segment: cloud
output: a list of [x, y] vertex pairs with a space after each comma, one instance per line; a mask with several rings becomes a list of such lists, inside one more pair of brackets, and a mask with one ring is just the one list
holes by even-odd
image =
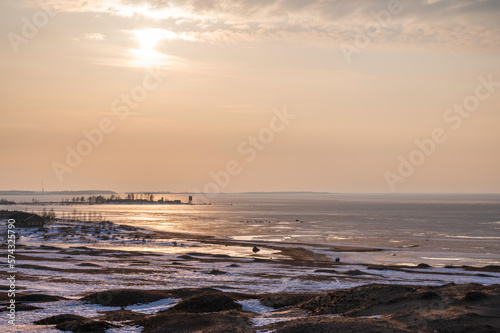
[[[331, 0], [88, 0], [84, 2], [65, 0], [50, 0], [59, 4], [58, 10], [65, 11], [96, 12], [125, 17], [141, 17], [153, 19], [153, 24], [170, 29], [177, 34], [200, 41], [216, 43], [265, 42], [272, 40], [279, 40], [337, 46], [342, 43], [353, 42], [359, 29], [364, 30], [366, 24], [375, 20], [374, 13], [385, 11], [393, 0], [353, 0], [347, 1]], [[389, 47], [476, 51], [490, 51], [499, 52], [500, 46], [500, 0], [400, 0], [401, 12], [391, 16], [390, 23], [386, 25], [374, 36], [370, 47]], [[24, 0], [32, 4], [34, 0]]]
[[85, 34], [84, 35], [84, 39], [88, 40], [101, 41], [105, 39], [106, 37], [106, 36], [100, 33], [87, 33]]

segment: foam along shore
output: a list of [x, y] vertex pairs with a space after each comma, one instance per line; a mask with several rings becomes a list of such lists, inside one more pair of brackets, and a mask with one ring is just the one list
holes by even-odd
[[[243, 309], [232, 309], [227, 311], [242, 311], [247, 307], [263, 310], [259, 316], [235, 314], [244, 330], [253, 330], [257, 324], [272, 324], [273, 329], [282, 330], [277, 323], [282, 320], [303, 320], [306, 326], [313, 314], [326, 323], [342, 314], [341, 320], [348, 326], [351, 320], [340, 312], [327, 314], [301, 307], [287, 310], [280, 308], [278, 312], [266, 308], [270, 303], [259, 303], [265, 295], [284, 293], [297, 296], [313, 294], [318, 297], [329, 292], [350, 288], [361, 295], [374, 286], [382, 284], [386, 286], [410, 285], [414, 288], [433, 288], [451, 283], [468, 285], [456, 299], [464, 299], [467, 290], [489, 294], [500, 281], [500, 267], [431, 267], [427, 265], [384, 265], [335, 262], [334, 258], [353, 251], [381, 251], [376, 248], [315, 246], [308, 244], [241, 241], [193, 234], [161, 232], [108, 223], [80, 224], [60, 222], [45, 228], [22, 230], [16, 254], [18, 293], [18, 323], [27, 332], [52, 332], [56, 324], [37, 326], [33, 322], [56, 314], [74, 314], [88, 319], [103, 316], [99, 311], [113, 311], [124, 310], [153, 316], [193, 294], [176, 294], [170, 290], [189, 288], [195, 290], [209, 288], [227, 293], [246, 294], [243, 298], [234, 300], [243, 302]], [[169, 297], [154, 299], [145, 299], [138, 304], [117, 304], [115, 310], [101, 304], [88, 304], [82, 298], [93, 293], [117, 289], [160, 292]], [[126, 332], [140, 331], [144, 326], [145, 332], [154, 332], [155, 320], [182, 320], [177, 312], [158, 319], [142, 318], [146, 321], [132, 321], [124, 312], [125, 323], [115, 320], [105, 319], [112, 325], [129, 325]], [[45, 295], [58, 298], [50, 302], [37, 302], [37, 296], [23, 300], [22, 295]], [[231, 322], [233, 314], [228, 317], [207, 318], [207, 322]], [[125, 332], [122, 328], [102, 326], [108, 332]], [[3, 278], [7, 277], [6, 263], [1, 263], [4, 268], [1, 272]], [[408, 291], [400, 297], [417, 297]], [[296, 305], [280, 299], [277, 304]], [[379, 316], [375, 312], [363, 316]], [[390, 318], [391, 325], [398, 324]], [[252, 251], [256, 246], [259, 251]]]

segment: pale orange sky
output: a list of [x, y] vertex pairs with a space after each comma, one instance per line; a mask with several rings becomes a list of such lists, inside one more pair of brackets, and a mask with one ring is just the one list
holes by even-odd
[[[97, 0], [79, 1], [59, 0], [41, 1], [48, 5], [43, 9], [36, 0], [6, 1], [0, 3], [0, 54], [1, 140], [0, 189], [39, 190], [42, 180], [46, 190], [105, 189], [120, 191], [182, 191], [203, 190], [230, 161], [236, 161], [240, 170], [218, 187], [221, 192], [250, 191], [413, 192], [500, 192], [500, 113], [500, 84], [484, 87], [478, 77], [500, 83], [500, 1], [402, 0], [396, 8], [393, 1], [256, 0], [223, 1]], [[399, 177], [400, 156], [407, 159], [418, 148], [414, 141], [428, 139], [435, 128], [441, 128], [447, 137], [403, 182], [387, 183], [387, 172]], [[67, 146], [74, 150], [87, 139], [83, 132], [97, 129], [104, 119], [113, 126], [75, 167], [67, 164]], [[295, 115], [261, 150], [252, 147], [248, 137], [263, 135], [278, 111]], [[478, 105], [457, 123], [457, 113], [447, 113], [448, 109], [476, 98]], [[127, 105], [121, 98], [133, 92], [137, 98]], [[478, 100], [475, 90], [488, 95]], [[250, 159], [249, 149], [255, 149], [255, 158]], [[361, 44], [369, 32], [369, 41]]]

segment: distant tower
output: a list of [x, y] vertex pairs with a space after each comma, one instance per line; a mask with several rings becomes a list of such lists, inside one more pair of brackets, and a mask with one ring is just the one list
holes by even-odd
[[41, 183], [42, 191], [42, 195], [44, 195], [44, 191], [43, 180]]
[[189, 196], [189, 199], [188, 204], [192, 204], [192, 196]]

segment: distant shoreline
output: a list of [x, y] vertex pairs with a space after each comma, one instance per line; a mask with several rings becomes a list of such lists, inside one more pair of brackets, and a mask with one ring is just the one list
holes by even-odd
[[90, 190], [68, 191], [28, 191], [10, 190], [5, 191], [0, 191], [0, 195], [88, 195], [117, 194], [116, 192], [107, 190]]

